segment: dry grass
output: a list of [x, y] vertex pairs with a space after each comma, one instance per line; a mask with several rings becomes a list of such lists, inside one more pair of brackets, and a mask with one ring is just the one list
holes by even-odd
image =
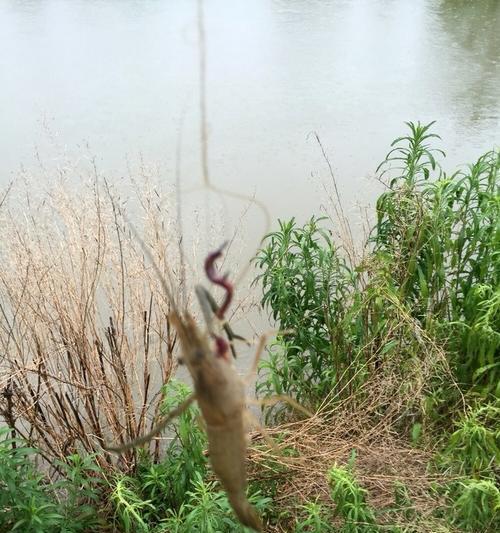
[[[268, 531], [281, 532], [293, 530], [297, 506], [316, 501], [333, 510], [335, 506], [330, 495], [331, 491], [327, 481], [327, 474], [332, 465], [347, 466], [351, 457], [355, 453], [354, 474], [360, 485], [368, 491], [368, 504], [379, 512], [392, 509], [392, 513], [379, 515], [379, 524], [410, 526], [416, 532], [439, 531], [442, 526], [435, 518], [435, 511], [445, 504], [431, 489], [433, 482], [444, 483], [451, 480], [429, 470], [429, 463], [435, 452], [428, 442], [422, 442], [419, 447], [411, 445], [408, 424], [413, 411], [418, 412], [428, 391], [429, 382], [438, 374], [450, 376], [442, 350], [434, 342], [403, 309], [399, 307], [393, 329], [388, 328], [388, 338], [406, 338], [410, 330], [421, 348], [420, 355], [402, 366], [396, 353], [357, 390], [347, 397], [333, 391], [331, 397], [326, 399], [316, 415], [308, 419], [281, 424], [267, 429], [266, 433], [279, 444], [280, 454], [273, 453], [266, 444], [253, 446], [250, 458], [250, 479], [254, 481], [273, 480], [278, 487], [273, 502], [275, 516], [290, 516]], [[407, 509], [400, 505], [398, 511], [394, 511], [395, 489], [400, 484], [405, 486], [410, 502]], [[405, 515], [405, 511], [413, 514], [415, 523]], [[366, 346], [368, 354], [374, 351], [373, 346]], [[254, 434], [254, 440], [258, 443], [260, 436]], [[346, 382], [343, 388], [350, 388]], [[435, 440], [432, 446], [439, 446]]]
[[[169, 380], [175, 366], [173, 354], [177, 341], [168, 319], [172, 304], [164, 293], [157, 275], [145, 259], [143, 251], [125, 217], [126, 205], [96, 172], [76, 187], [71, 182], [70, 169], [61, 169], [59, 177], [41, 186], [27, 178], [16, 183], [0, 213], [3, 232], [0, 254], [0, 311], [2, 315], [0, 330], [0, 412], [17, 433], [45, 451], [50, 462], [76, 451], [100, 452], [103, 440], [126, 441], [147, 431], [161, 400], [160, 387]], [[178, 296], [187, 283], [179, 259], [179, 230], [175, 221], [175, 206], [165, 202], [151, 183], [151, 176], [143, 169], [141, 192], [135, 191], [140, 210], [133, 215], [138, 234]], [[103, 457], [101, 463], [104, 468], [111, 459]]]
[[[404, 484], [411, 501], [411, 508], [416, 514], [419, 524], [412, 525], [412, 531], [429, 531], [429, 525], [434, 519], [432, 515], [444, 503], [429, 490], [434, 481], [443, 482], [443, 475], [431, 474], [428, 467], [433, 451], [415, 448], [391, 430], [390, 426], [377, 425], [370, 427], [371, 414], [362, 408], [355, 412], [341, 408], [324, 410], [308, 420], [283, 424], [266, 430], [270, 437], [278, 441], [281, 454], [273, 454], [265, 445], [252, 447], [249, 478], [253, 481], [274, 481], [277, 486], [277, 494], [273, 499], [273, 514], [278, 517], [282, 511], [288, 518], [269, 528], [270, 532], [283, 532], [293, 530], [296, 508], [308, 502], [321, 502], [325, 507], [334, 508], [327, 479], [327, 472], [334, 465], [347, 465], [354, 451], [355, 455], [354, 471], [357, 480], [368, 492], [368, 504], [379, 511], [394, 506], [395, 490], [398, 484]], [[408, 520], [399, 508], [398, 513], [392, 513], [387, 523], [408, 526]], [[258, 443], [259, 436], [253, 436]]]

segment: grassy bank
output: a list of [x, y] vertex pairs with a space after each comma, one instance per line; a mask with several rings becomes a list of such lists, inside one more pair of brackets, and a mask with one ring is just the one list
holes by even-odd
[[[347, 221], [313, 217], [302, 226], [295, 220], [279, 221], [277, 230], [266, 237], [254, 261], [259, 273], [254, 282], [262, 293], [262, 304], [280, 330], [259, 369], [257, 396], [290, 395], [316, 415], [299, 421], [283, 402], [263, 409], [263, 418], [280, 452], [272, 451], [261, 437], [252, 434], [249, 498], [263, 515], [269, 532], [364, 532], [495, 531], [499, 529], [500, 363], [500, 153], [487, 152], [474, 164], [448, 175], [438, 166], [443, 155], [431, 125], [409, 124], [408, 134], [396, 140], [377, 172], [387, 188], [377, 201], [377, 217], [361, 253], [331, 236], [339, 226], [349, 234]], [[89, 186], [89, 203], [77, 202], [70, 192], [32, 208], [26, 223], [5, 215], [9, 231], [2, 253], [2, 380], [1, 413], [9, 428], [3, 430], [0, 446], [0, 531], [242, 532], [207, 463], [205, 434], [198, 428], [196, 407], [190, 408], [173, 423], [171, 437], [161, 447], [157, 441], [118, 460], [102, 451], [103, 440], [123, 442], [146, 432], [152, 415], [168, 411], [189, 393], [186, 387], [171, 379], [176, 340], [167, 318], [170, 306], [154, 273], [146, 266], [141, 248], [127, 229], [123, 207], [110, 189], [99, 190], [97, 177]], [[176, 229], [153, 195], [146, 195], [143, 238], [173, 288], [186, 285], [178, 258]]]

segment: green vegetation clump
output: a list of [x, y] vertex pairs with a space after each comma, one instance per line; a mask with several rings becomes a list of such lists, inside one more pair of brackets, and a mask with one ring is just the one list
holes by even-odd
[[297, 514], [295, 529], [295, 533], [318, 532], [323, 532], [327, 533], [335, 531], [331, 520], [331, 514], [326, 506], [316, 502], [307, 502], [303, 505], [299, 506]]
[[499, 182], [500, 152], [488, 152], [467, 169], [448, 176], [439, 168], [430, 141], [438, 136], [429, 132], [431, 125], [410, 124], [410, 135], [394, 140], [392, 149], [380, 166], [381, 176], [389, 175], [388, 190], [377, 200], [377, 222], [370, 234], [367, 253], [359, 263], [353, 264], [333, 241], [325, 219], [312, 218], [301, 228], [294, 219], [279, 223], [279, 230], [266, 236], [255, 263], [264, 271], [257, 277], [263, 288], [262, 305], [268, 309], [282, 332], [270, 351], [269, 359], [262, 364], [263, 376], [257, 390], [263, 394], [288, 393], [303, 401], [319, 403], [333, 391], [337, 398], [348, 397], [376, 374], [398, 366], [410, 376], [417, 358], [427, 358], [427, 365], [438, 365], [439, 360], [452, 370], [456, 388], [443, 383], [432, 383], [424, 408], [437, 416], [453, 410], [460, 394], [476, 393], [483, 397], [500, 396], [500, 211]]
[[[420, 516], [415, 508], [407, 508], [402, 518], [433, 528], [459, 527], [465, 531], [489, 531], [498, 511], [494, 489], [499, 478], [500, 312], [500, 152], [495, 150], [482, 155], [477, 162], [448, 176], [435, 159], [444, 154], [432, 144], [439, 138], [428, 125], [408, 123], [409, 134], [396, 139], [378, 171], [388, 188], [377, 200], [377, 219], [370, 233], [362, 257], [334, 241], [329, 218], [313, 217], [300, 227], [294, 219], [279, 222], [279, 228], [265, 237], [263, 246], [255, 260], [261, 272], [257, 278], [263, 290], [262, 305], [268, 309], [280, 332], [260, 368], [259, 395], [289, 394], [312, 409], [319, 408], [332, 414], [332, 426], [350, 417], [350, 433], [369, 439], [372, 427], [378, 428], [373, 443], [385, 435], [397, 435], [416, 447], [441, 450], [432, 463], [450, 503], [444, 511], [435, 499], [435, 516], [441, 516], [448, 525], [434, 523], [432, 515]], [[285, 403], [264, 411], [267, 420], [291, 416]], [[370, 509], [364, 527], [375, 527]], [[356, 512], [364, 513], [362, 500], [356, 502]], [[459, 485], [453, 476], [464, 476]], [[404, 530], [404, 523], [392, 526]]]
[[261, 304], [270, 309], [273, 318], [284, 333], [278, 336], [261, 368], [268, 370], [267, 376], [258, 383], [256, 391], [271, 394], [289, 394], [301, 402], [321, 401], [351, 368], [350, 354], [347, 349], [350, 339], [346, 336], [343, 327], [348, 309], [345, 303], [350, 297], [355, 278], [353, 273], [339, 256], [329, 233], [320, 226], [323, 219], [312, 217], [302, 228], [297, 227], [295, 219], [281, 223], [278, 231], [266, 236], [267, 246], [261, 250], [257, 260], [259, 267], [265, 271], [255, 279], [262, 284], [264, 292]]
[[[83, 459], [77, 455], [69, 456], [66, 462], [59, 463], [58, 482], [51, 483], [49, 477], [35, 468], [34, 460], [42, 459], [39, 450], [26, 447], [22, 440], [8, 438], [9, 428], [0, 429], [0, 465], [0, 531], [19, 531], [25, 533], [68, 533], [108, 531], [169, 533], [174, 532], [188, 533], [192, 531], [227, 533], [245, 531], [233, 515], [226, 495], [214, 481], [207, 480], [207, 459], [203, 453], [206, 446], [206, 436], [197, 426], [197, 409], [191, 406], [172, 423], [174, 436], [166, 449], [163, 460], [154, 463], [150, 455], [144, 453], [133, 471], [128, 474], [118, 471], [112, 476], [106, 476], [94, 456], [88, 455]], [[168, 411], [172, 404], [182, 401], [190, 392], [187, 386], [174, 380], [167, 385], [166, 398], [161, 408]], [[271, 500], [255, 488], [249, 494], [249, 500], [260, 512], [266, 513]], [[103, 509], [103, 501], [108, 502]]]
[[483, 394], [500, 394], [500, 362], [498, 358], [500, 343], [500, 205], [499, 187], [500, 152], [492, 151], [481, 156], [476, 163], [449, 176], [438, 168], [429, 140], [438, 136], [429, 132], [431, 125], [423, 126], [410, 124], [411, 135], [393, 141], [394, 147], [380, 168], [388, 172], [392, 170], [391, 163], [399, 164], [397, 176], [390, 181], [390, 190], [382, 195], [377, 202], [377, 224], [372, 234], [376, 253], [382, 253], [391, 258], [393, 279], [401, 299], [426, 331], [445, 344], [447, 357], [461, 389], [466, 392], [473, 388]]
[[452, 513], [452, 522], [461, 529], [465, 531], [479, 532], [486, 531], [498, 531], [500, 528], [500, 491], [497, 484], [491, 480], [465, 479], [458, 483], [454, 489]]
[[[278, 458], [256, 445], [249, 467], [249, 499], [263, 516], [270, 532], [485, 532], [499, 531], [500, 377], [500, 153], [497, 149], [481, 156], [476, 163], [449, 175], [441, 169], [433, 126], [409, 123], [408, 135], [396, 139], [378, 171], [387, 188], [377, 201], [376, 219], [360, 253], [334, 236], [335, 225], [330, 218], [313, 216], [302, 225], [294, 219], [279, 222], [277, 230], [267, 235], [254, 261], [260, 270], [254, 282], [262, 287], [262, 302], [280, 331], [259, 368], [258, 396], [288, 395], [317, 415], [298, 425], [285, 402], [263, 408], [263, 415], [283, 452]], [[146, 415], [167, 413], [189, 395], [188, 387], [170, 379], [175, 338], [168, 322], [169, 305], [124, 228], [122, 208], [111, 196], [107, 205], [94, 185], [96, 251], [89, 240], [89, 206], [57, 220], [65, 240], [61, 279], [56, 279], [57, 247], [54, 233], [48, 253], [39, 237], [34, 251], [18, 226], [12, 234], [22, 240], [6, 247], [18, 267], [3, 276], [1, 293], [7, 384], [0, 398], [1, 414], [9, 427], [0, 432], [0, 531], [45, 532], [243, 532], [208, 465], [206, 436], [198, 424], [200, 413], [193, 405], [171, 423], [164, 438], [116, 457], [100, 452], [107, 427], [115, 441], [133, 438], [146, 430]], [[152, 225], [150, 247], [160, 250], [157, 213], [156, 200], [143, 202]], [[96, 301], [106, 295], [112, 317], [104, 333], [100, 331]], [[155, 371], [167, 381], [158, 395], [151, 391]], [[158, 263], [167, 270], [166, 254], [159, 251]], [[103, 264], [110, 268], [99, 291]], [[31, 271], [33, 276], [19, 281], [19, 272]], [[139, 407], [134, 390], [143, 392]], [[96, 410], [96, 397], [104, 408]]]
[[376, 533], [378, 529], [376, 525], [375, 513], [366, 502], [367, 491], [360, 486], [351, 470], [351, 467], [343, 467], [335, 465], [330, 468], [328, 475], [328, 481], [331, 488], [331, 496], [336, 505], [335, 510], [335, 514], [342, 516], [344, 523], [341, 530], [346, 533]]
[[75, 454], [68, 457], [66, 462], [58, 465], [59, 480], [55, 483], [49, 483], [48, 479], [37, 469], [33, 460], [39, 458], [38, 450], [28, 447], [21, 439], [9, 438], [10, 428], [0, 428], [0, 531], [17, 531], [25, 533], [45, 533], [49, 531], [61, 533], [75, 533], [99, 530], [104, 524], [99, 518], [97, 510], [103, 495], [102, 471], [96, 464], [92, 456], [81, 457]]
[[470, 475], [477, 478], [483, 476], [494, 476], [495, 470], [500, 463], [500, 408], [497, 400], [496, 404], [479, 402], [479, 407], [472, 408], [469, 413], [460, 416], [455, 425], [456, 429], [449, 438], [448, 444], [443, 454], [443, 461], [448, 461], [458, 474]]

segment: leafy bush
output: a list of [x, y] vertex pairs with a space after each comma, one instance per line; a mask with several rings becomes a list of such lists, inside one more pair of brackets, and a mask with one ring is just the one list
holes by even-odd
[[36, 470], [33, 460], [37, 458], [38, 451], [26, 446], [21, 439], [8, 438], [9, 428], [0, 428], [0, 474], [0, 531], [17, 531], [25, 533], [45, 533], [49, 531], [64, 533], [72, 533], [96, 531], [101, 523], [96, 505], [102, 496], [99, 486], [101, 481], [92, 474], [98, 470], [91, 456], [83, 459], [76, 455], [69, 457], [67, 463], [59, 463], [61, 478], [55, 483], [50, 483], [41, 472]]
[[447, 447], [444, 452], [444, 461], [451, 464], [458, 473], [472, 476], [487, 475], [500, 466], [500, 428], [498, 422], [500, 418], [500, 408], [494, 404], [481, 404], [456, 422], [457, 429], [451, 436]]
[[403, 301], [410, 302], [412, 315], [419, 319], [425, 329], [447, 341], [448, 353], [459, 383], [466, 389], [478, 384], [488, 391], [500, 392], [500, 364], [499, 360], [500, 338], [500, 210], [500, 151], [492, 151], [482, 155], [474, 165], [448, 176], [438, 168], [434, 154], [443, 152], [431, 148], [428, 141], [439, 137], [429, 132], [432, 124], [422, 125], [409, 123], [410, 135], [396, 139], [392, 144], [393, 148], [379, 168], [385, 173], [397, 174], [389, 182], [389, 190], [377, 200], [378, 221], [371, 238], [376, 250], [390, 255], [394, 260], [393, 276]]
[[273, 319], [278, 323], [282, 333], [270, 352], [269, 361], [263, 362], [262, 367], [270, 370], [258, 386], [258, 390], [280, 394], [291, 394], [299, 400], [320, 400], [334, 387], [348, 364], [342, 322], [347, 309], [345, 304], [353, 285], [353, 275], [344, 260], [340, 258], [328, 232], [320, 226], [323, 219], [313, 217], [301, 228], [296, 226], [295, 219], [285, 222], [279, 222], [280, 230], [265, 236], [266, 247], [262, 249], [256, 258], [257, 265], [265, 271], [255, 279], [262, 281], [263, 291], [262, 305], [270, 308]]
[[480, 533], [500, 530], [500, 491], [496, 484], [490, 480], [467, 479], [459, 483], [455, 490], [454, 499], [452, 510], [453, 514], [452, 521], [464, 531], [476, 532]]
[[27, 447], [20, 441], [16, 439], [5, 438], [9, 432], [9, 428], [1, 428], [0, 433], [3, 438], [0, 442], [0, 531], [22, 531], [28, 533], [40, 533], [55, 528], [60, 524], [63, 518], [58, 512], [54, 500], [45, 492], [43, 484], [44, 480], [42, 475], [36, 471], [30, 461], [30, 457], [37, 453], [34, 449]]
[[[384, 382], [391, 385], [392, 389], [385, 388], [385, 405], [377, 405], [375, 416], [392, 416], [402, 421], [412, 412], [410, 406], [420, 400], [427, 376], [436, 372], [438, 359], [434, 343], [422, 338], [418, 325], [401, 299], [392, 277], [393, 261], [387, 254], [378, 254], [353, 271], [339, 257], [326, 231], [320, 225], [322, 220], [313, 218], [302, 228], [297, 228], [293, 219], [287, 223], [280, 222], [280, 230], [266, 237], [267, 246], [262, 249], [257, 259], [258, 264], [264, 271], [257, 279], [263, 283], [263, 305], [269, 308], [281, 331], [275, 343], [269, 348], [269, 357], [261, 362], [257, 392], [264, 395], [285, 394], [294, 396], [299, 402], [316, 406], [328, 397], [340, 401], [367, 393], [363, 385], [372, 377], [374, 383]], [[392, 412], [394, 405], [401, 405], [401, 413]], [[426, 359], [419, 355], [423, 346]], [[407, 424], [415, 422], [413, 414]], [[266, 411], [267, 418], [274, 411]]]
[[[388, 177], [388, 190], [377, 200], [377, 222], [370, 234], [371, 250], [359, 265], [348, 265], [342, 258], [322, 220], [312, 217], [301, 229], [292, 218], [289, 222], [279, 221], [279, 230], [266, 236], [255, 263], [264, 271], [255, 279], [262, 283], [262, 302], [283, 332], [271, 348], [268, 360], [262, 363], [262, 375], [256, 391], [265, 394], [289, 394], [301, 401], [316, 403], [327, 396], [348, 397], [368, 379], [388, 370], [401, 377], [386, 381], [410, 384], [419, 380], [427, 390], [427, 401], [416, 410], [408, 404], [405, 411], [420, 412], [410, 422], [417, 423], [425, 411], [444, 423], [459, 397], [451, 388], [448, 380], [436, 377], [442, 372], [432, 372], [441, 359], [440, 346], [445, 347], [448, 364], [463, 391], [473, 390], [484, 397], [500, 394], [500, 182], [500, 151], [488, 152], [467, 168], [449, 176], [441, 170], [435, 157], [444, 153], [430, 145], [438, 136], [430, 132], [432, 124], [408, 123], [410, 134], [394, 140], [392, 149], [379, 168], [382, 179]], [[408, 397], [418, 398], [420, 393], [410, 389]]]
[[66, 462], [59, 462], [60, 478], [50, 487], [58, 496], [58, 508], [63, 517], [61, 528], [61, 533], [76, 533], [80, 532], [85, 533], [93, 530], [98, 531], [103, 524], [103, 520], [97, 512], [97, 509], [103, 500], [105, 492], [105, 483], [102, 470], [97, 464], [95, 455], [80, 456], [79, 454], [72, 454], [66, 458]]
[[376, 524], [374, 512], [366, 501], [367, 491], [360, 486], [355, 477], [352, 471], [352, 461], [350, 467], [332, 466], [328, 472], [328, 482], [330, 486], [332, 500], [336, 503], [335, 514], [343, 517], [344, 523], [342, 531], [346, 533], [370, 533], [379, 531]]

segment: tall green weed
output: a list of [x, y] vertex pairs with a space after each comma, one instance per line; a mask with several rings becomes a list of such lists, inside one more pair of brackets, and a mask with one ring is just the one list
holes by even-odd
[[66, 463], [59, 463], [59, 480], [52, 484], [41, 471], [37, 470], [35, 461], [38, 457], [38, 451], [25, 445], [24, 440], [9, 438], [10, 428], [0, 428], [0, 531], [18, 531], [24, 533], [45, 533], [49, 531], [57, 533], [75, 533], [97, 531], [102, 524], [97, 508], [103, 494], [101, 490], [102, 482], [97, 475], [98, 469], [92, 456], [82, 458], [76, 454], [69, 457]]
[[473, 165], [449, 175], [442, 170], [436, 158], [445, 154], [433, 145], [440, 138], [431, 131], [433, 124], [408, 123], [409, 134], [395, 140], [390, 151], [379, 168], [380, 177], [387, 182], [387, 190], [377, 200], [377, 221], [369, 236], [370, 251], [359, 265], [348, 264], [332, 240], [324, 219], [312, 218], [301, 228], [294, 219], [287, 222], [280, 221], [278, 230], [266, 236], [255, 263], [264, 271], [255, 279], [262, 283], [262, 304], [285, 333], [279, 336], [262, 368], [262, 377], [256, 389], [262, 394], [287, 393], [302, 401], [316, 402], [329, 394], [349, 396], [370, 378], [380, 377], [380, 372], [393, 371], [408, 383], [420, 372], [417, 378], [427, 390], [428, 400], [420, 411], [440, 410], [443, 415], [460, 397], [449, 388], [449, 379], [432, 372], [443, 347], [455, 380], [465, 392], [472, 391], [485, 397], [500, 393], [500, 152], [494, 150], [483, 155]]
[[496, 404], [479, 403], [475, 408], [471, 408], [467, 414], [460, 417], [455, 423], [456, 429], [450, 436], [447, 447], [444, 451], [442, 459], [443, 464], [452, 469], [456, 474], [476, 477], [490, 477], [494, 478], [495, 472], [500, 470], [500, 408], [497, 400]]
[[466, 389], [476, 386], [483, 387], [485, 391], [499, 393], [500, 367], [499, 357], [500, 335], [500, 152], [492, 151], [481, 156], [476, 163], [449, 176], [437, 167], [433, 149], [429, 145], [429, 140], [438, 137], [430, 132], [432, 123], [424, 126], [410, 123], [411, 135], [397, 139], [382, 165], [383, 173], [395, 173], [391, 165], [396, 161], [398, 174], [389, 181], [389, 190], [380, 197], [377, 203], [378, 222], [372, 233], [375, 250], [390, 254], [395, 260], [394, 278], [402, 299], [411, 303], [412, 314], [420, 320], [424, 328], [447, 341], [448, 352], [459, 383]]
[[313, 217], [302, 227], [298, 227], [294, 218], [287, 222], [279, 222], [279, 230], [266, 236], [266, 245], [254, 260], [263, 271], [255, 280], [262, 283], [263, 290], [262, 305], [270, 309], [272, 316], [282, 331], [261, 368], [268, 371], [265, 378], [257, 386], [258, 392], [294, 395], [301, 402], [319, 401], [327, 395], [349, 365], [348, 339], [342, 326], [347, 309], [346, 303], [352, 290], [355, 276], [346, 263], [339, 255], [329, 234], [322, 226], [323, 219]]
[[332, 466], [328, 472], [328, 481], [331, 491], [331, 497], [336, 506], [335, 510], [335, 514], [341, 516], [344, 522], [341, 532], [346, 533], [377, 533], [379, 529], [376, 523], [375, 514], [373, 510], [366, 501], [367, 493], [359, 484], [352, 471], [352, 463], [347, 467], [343, 467], [336, 465]]
[[451, 520], [453, 524], [459, 527], [461, 531], [477, 533], [495, 532], [500, 530], [500, 491], [497, 484], [491, 480], [464, 479], [457, 484], [453, 493], [453, 499], [451, 511]]

